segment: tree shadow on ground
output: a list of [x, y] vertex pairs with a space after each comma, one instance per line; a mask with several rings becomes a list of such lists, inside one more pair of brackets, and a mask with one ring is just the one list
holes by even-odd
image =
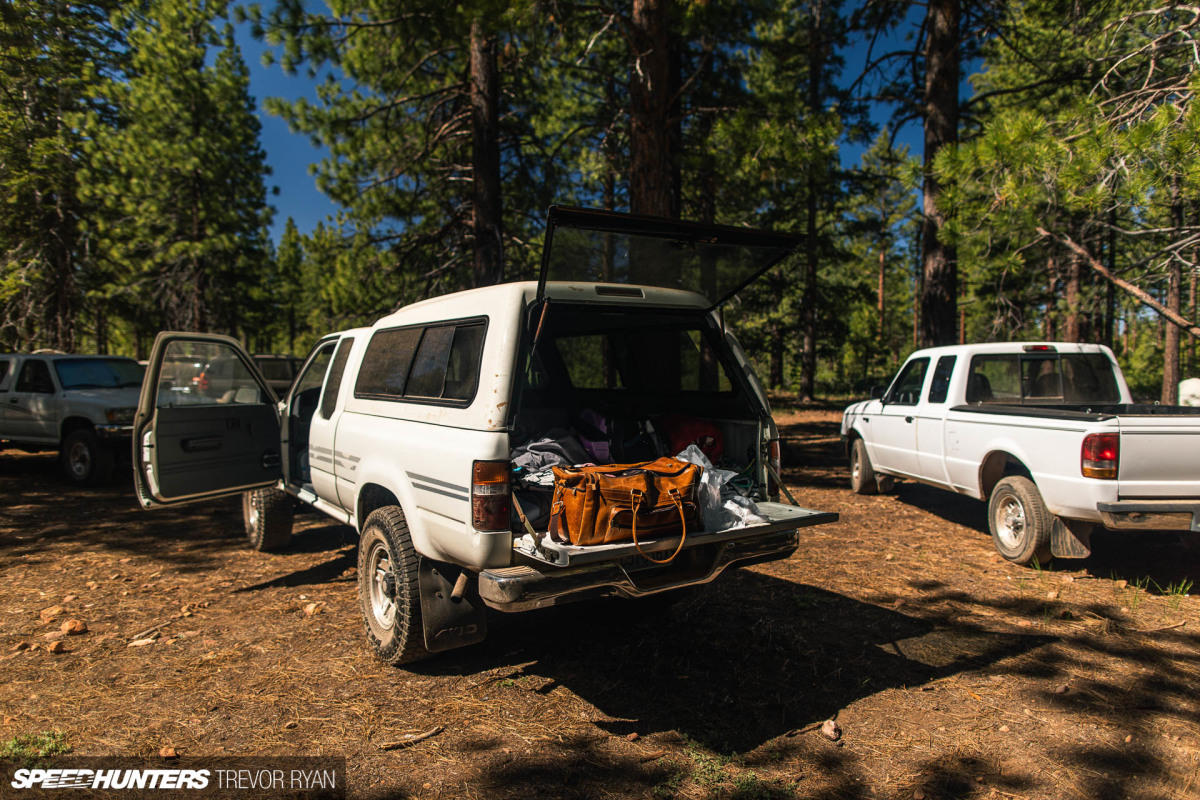
[[749, 571], [728, 574], [710, 590], [667, 611], [643, 612], [638, 601], [615, 600], [569, 605], [523, 615], [493, 614], [488, 640], [479, 647], [454, 653], [428, 665], [415, 665], [414, 671], [436, 674], [474, 673], [523, 663], [522, 674], [536, 674], [588, 701], [608, 717], [596, 725], [611, 735], [647, 734], [674, 731], [712, 751], [728, 754], [748, 751], [792, 730], [829, 717], [860, 698], [890, 688], [919, 685], [960, 671], [982, 669], [1053, 640], [1049, 637], [987, 632], [967, 625], [943, 626], [816, 588]]

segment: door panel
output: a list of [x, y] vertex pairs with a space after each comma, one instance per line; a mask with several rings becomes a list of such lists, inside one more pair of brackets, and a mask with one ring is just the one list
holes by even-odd
[[873, 418], [871, 437], [876, 447], [871, 456], [874, 463], [881, 468], [911, 475], [919, 475], [916, 416], [928, 370], [929, 358], [911, 359], [901, 371], [883, 399], [882, 408]]
[[227, 495], [275, 483], [282, 477], [279, 414], [275, 396], [237, 341], [225, 336], [163, 332], [156, 339], [141, 394], [135, 425], [135, 483], [142, 506], [147, 507]]
[[25, 359], [20, 366], [18, 376], [12, 388], [4, 398], [6, 407], [6, 426], [13, 438], [25, 441], [57, 444], [59, 440], [57, 407], [58, 399], [50, 372], [50, 366], [46, 361], [38, 359]]

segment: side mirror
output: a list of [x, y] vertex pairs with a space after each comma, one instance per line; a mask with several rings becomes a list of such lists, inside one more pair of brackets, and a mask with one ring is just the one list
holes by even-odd
[[883, 398], [886, 387], [882, 385], [873, 385], [870, 389], [870, 399], [874, 400], [877, 399], [882, 400]]

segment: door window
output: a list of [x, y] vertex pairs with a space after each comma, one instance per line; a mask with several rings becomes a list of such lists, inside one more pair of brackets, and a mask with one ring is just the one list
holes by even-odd
[[893, 384], [886, 398], [886, 403], [900, 405], [916, 405], [920, 398], [929, 362], [929, 358], [920, 358], [908, 362]]
[[7, 359], [0, 359], [0, 392], [8, 392], [11, 382], [12, 361]]
[[943, 403], [947, 400], [949, 384], [957, 357], [953, 355], [939, 357], [931, 382], [928, 398], [929, 403]]
[[157, 404], [158, 408], [201, 405], [256, 404], [265, 402], [258, 383], [250, 369], [230, 346], [221, 343], [203, 342], [171, 341], [166, 345], [157, 390]]
[[28, 360], [22, 366], [15, 390], [19, 392], [50, 394], [54, 393], [54, 386], [46, 362], [38, 360]]
[[353, 344], [353, 338], [348, 337], [341, 340], [339, 344], [331, 366], [324, 394], [321, 401], [320, 414], [323, 419], [329, 419], [334, 411], [340, 392], [340, 388], [343, 378], [346, 364]]

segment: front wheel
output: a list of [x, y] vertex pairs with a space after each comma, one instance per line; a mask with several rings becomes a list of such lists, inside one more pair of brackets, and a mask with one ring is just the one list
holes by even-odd
[[294, 517], [294, 504], [290, 495], [278, 489], [267, 488], [243, 492], [242, 504], [244, 527], [250, 546], [257, 551], [268, 552], [280, 549], [288, 543], [292, 532]]
[[368, 640], [375, 654], [384, 662], [393, 665], [409, 663], [429, 658], [431, 654], [425, 647], [419, 588], [419, 558], [413, 546], [404, 513], [394, 505], [373, 511], [362, 528], [358, 554], [358, 592]]
[[864, 440], [860, 438], [856, 438], [853, 443], [850, 454], [850, 466], [851, 488], [854, 493], [862, 495], [873, 495], [879, 492], [877, 477], [869, 458]]
[[1040, 564], [1047, 564], [1051, 556], [1051, 539], [1053, 516], [1046, 507], [1034, 482], [1023, 476], [1010, 476], [1001, 480], [993, 490], [988, 506], [989, 527], [996, 549], [1006, 559], [1018, 564], [1025, 565], [1035, 561]]
[[102, 447], [94, 431], [87, 428], [80, 428], [68, 434], [62, 442], [59, 458], [61, 471], [67, 481], [78, 486], [93, 486], [102, 484], [108, 481], [113, 472], [114, 460], [112, 452]]

